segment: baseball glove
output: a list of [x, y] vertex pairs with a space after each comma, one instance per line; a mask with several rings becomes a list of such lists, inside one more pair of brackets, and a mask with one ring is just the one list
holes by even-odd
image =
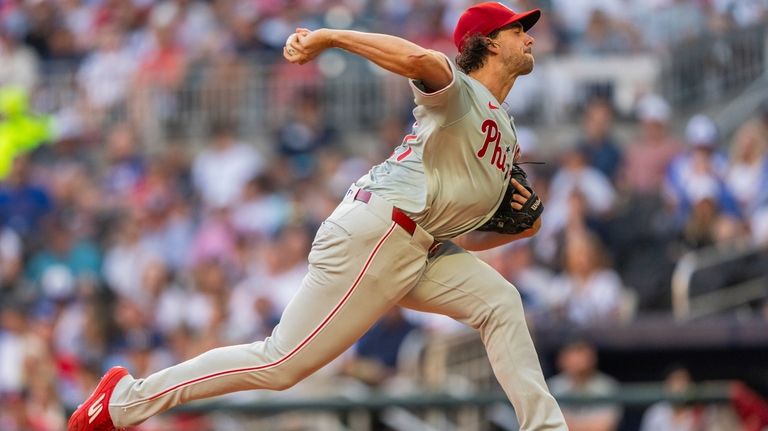
[[509, 185], [503, 199], [497, 210], [491, 218], [484, 224], [476, 229], [482, 231], [492, 231], [507, 234], [518, 234], [531, 228], [539, 217], [543, 211], [543, 204], [528, 182], [526, 172], [517, 164], [513, 164], [511, 172], [511, 177], [532, 193], [526, 201], [522, 208], [518, 210], [512, 208], [513, 196], [516, 192], [515, 186]]

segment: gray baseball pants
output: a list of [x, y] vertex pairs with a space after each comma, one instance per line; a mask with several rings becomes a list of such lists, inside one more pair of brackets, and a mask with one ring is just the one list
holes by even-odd
[[450, 242], [443, 244], [433, 256], [428, 255], [434, 240], [431, 235], [413, 223], [412, 233], [393, 220], [393, 206], [386, 201], [373, 195], [365, 202], [356, 200], [357, 188], [353, 187], [333, 213], [319, 228], [308, 257], [309, 270], [299, 291], [286, 308], [279, 324], [268, 339], [252, 343], [219, 348], [141, 379], [126, 377], [118, 383], [109, 402], [109, 412], [116, 427], [135, 425], [154, 415], [186, 402], [237, 391], [259, 389], [283, 390], [290, 387], [320, 368], [345, 351], [394, 305], [447, 315], [478, 330], [497, 378], [512, 403], [523, 431], [568, 430], [559, 407], [547, 388], [525, 320], [520, 295], [514, 287], [487, 264]]

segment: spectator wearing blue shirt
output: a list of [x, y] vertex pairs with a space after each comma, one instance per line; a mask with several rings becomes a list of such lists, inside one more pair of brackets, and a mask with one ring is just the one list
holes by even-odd
[[8, 177], [0, 183], [0, 223], [12, 229], [24, 239], [28, 238], [38, 232], [43, 218], [53, 210], [53, 203], [48, 191], [44, 188], [33, 183], [30, 178], [28, 157], [20, 156], [15, 159]]
[[42, 249], [33, 254], [26, 269], [26, 277], [40, 288], [44, 297], [55, 300], [64, 300], [76, 294], [76, 290], [86, 283], [94, 283], [101, 278], [101, 252], [94, 243], [85, 238], [78, 237], [73, 228], [63, 217], [55, 217], [46, 228], [46, 240]]
[[406, 339], [418, 327], [405, 318], [400, 307], [394, 307], [385, 314], [366, 334], [362, 336], [354, 348], [355, 357], [345, 365], [345, 373], [371, 386], [378, 386], [395, 373], [398, 366], [398, 358], [402, 347]]
[[618, 142], [612, 133], [613, 121], [613, 115], [612, 108], [606, 100], [597, 98], [589, 102], [585, 110], [582, 128], [583, 135], [576, 145], [586, 157], [589, 164], [601, 172], [615, 183], [616, 176], [622, 160], [622, 153]]
[[664, 196], [673, 209], [676, 222], [682, 223], [689, 218], [693, 207], [697, 202], [707, 197], [717, 203], [718, 211], [724, 215], [735, 218], [740, 218], [740, 213], [737, 201], [725, 183], [724, 179], [727, 168], [727, 158], [715, 150], [719, 138], [717, 128], [713, 121], [704, 115], [699, 114], [692, 117], [687, 124], [685, 134], [688, 149], [673, 160], [668, 169], [664, 187]]

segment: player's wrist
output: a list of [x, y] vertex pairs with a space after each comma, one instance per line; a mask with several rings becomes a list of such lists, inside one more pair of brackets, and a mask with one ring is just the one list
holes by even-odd
[[322, 45], [325, 49], [334, 48], [338, 48], [338, 30], [324, 28], [317, 31], [321, 32], [321, 37]]

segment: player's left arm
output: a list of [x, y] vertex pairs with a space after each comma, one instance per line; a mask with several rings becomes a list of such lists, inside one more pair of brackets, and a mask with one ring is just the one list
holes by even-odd
[[284, 49], [284, 55], [287, 60], [293, 63], [303, 64], [315, 58], [323, 51], [330, 48], [340, 48], [368, 59], [386, 70], [411, 79], [420, 81], [430, 92], [438, 91], [449, 85], [453, 79], [453, 73], [444, 54], [424, 48], [400, 37], [382, 34], [324, 28], [312, 31], [300, 27], [289, 39]]
[[[481, 251], [497, 247], [519, 239], [528, 238], [538, 233], [541, 227], [541, 211], [543, 207], [538, 210], [532, 223], [526, 219], [522, 221], [509, 220], [515, 233], [510, 232], [506, 229], [486, 229], [474, 230], [455, 239], [452, 241], [466, 250], [475, 251]], [[522, 215], [526, 209], [530, 208], [529, 200], [539, 199], [529, 187], [523, 170], [516, 166], [516, 170], [510, 181], [510, 186], [515, 192], [511, 194], [511, 199], [506, 202], [506, 195], [501, 205], [509, 205], [510, 210]], [[526, 230], [524, 226], [529, 226]], [[521, 228], [525, 229], [518, 232]], [[508, 212], [503, 212], [508, 215]]]
[[452, 240], [453, 242], [466, 250], [473, 251], [480, 251], [490, 249], [504, 245], [513, 241], [534, 236], [541, 229], [541, 218], [538, 218], [532, 227], [527, 230], [517, 234], [506, 234], [489, 231], [473, 231], [465, 234]]

